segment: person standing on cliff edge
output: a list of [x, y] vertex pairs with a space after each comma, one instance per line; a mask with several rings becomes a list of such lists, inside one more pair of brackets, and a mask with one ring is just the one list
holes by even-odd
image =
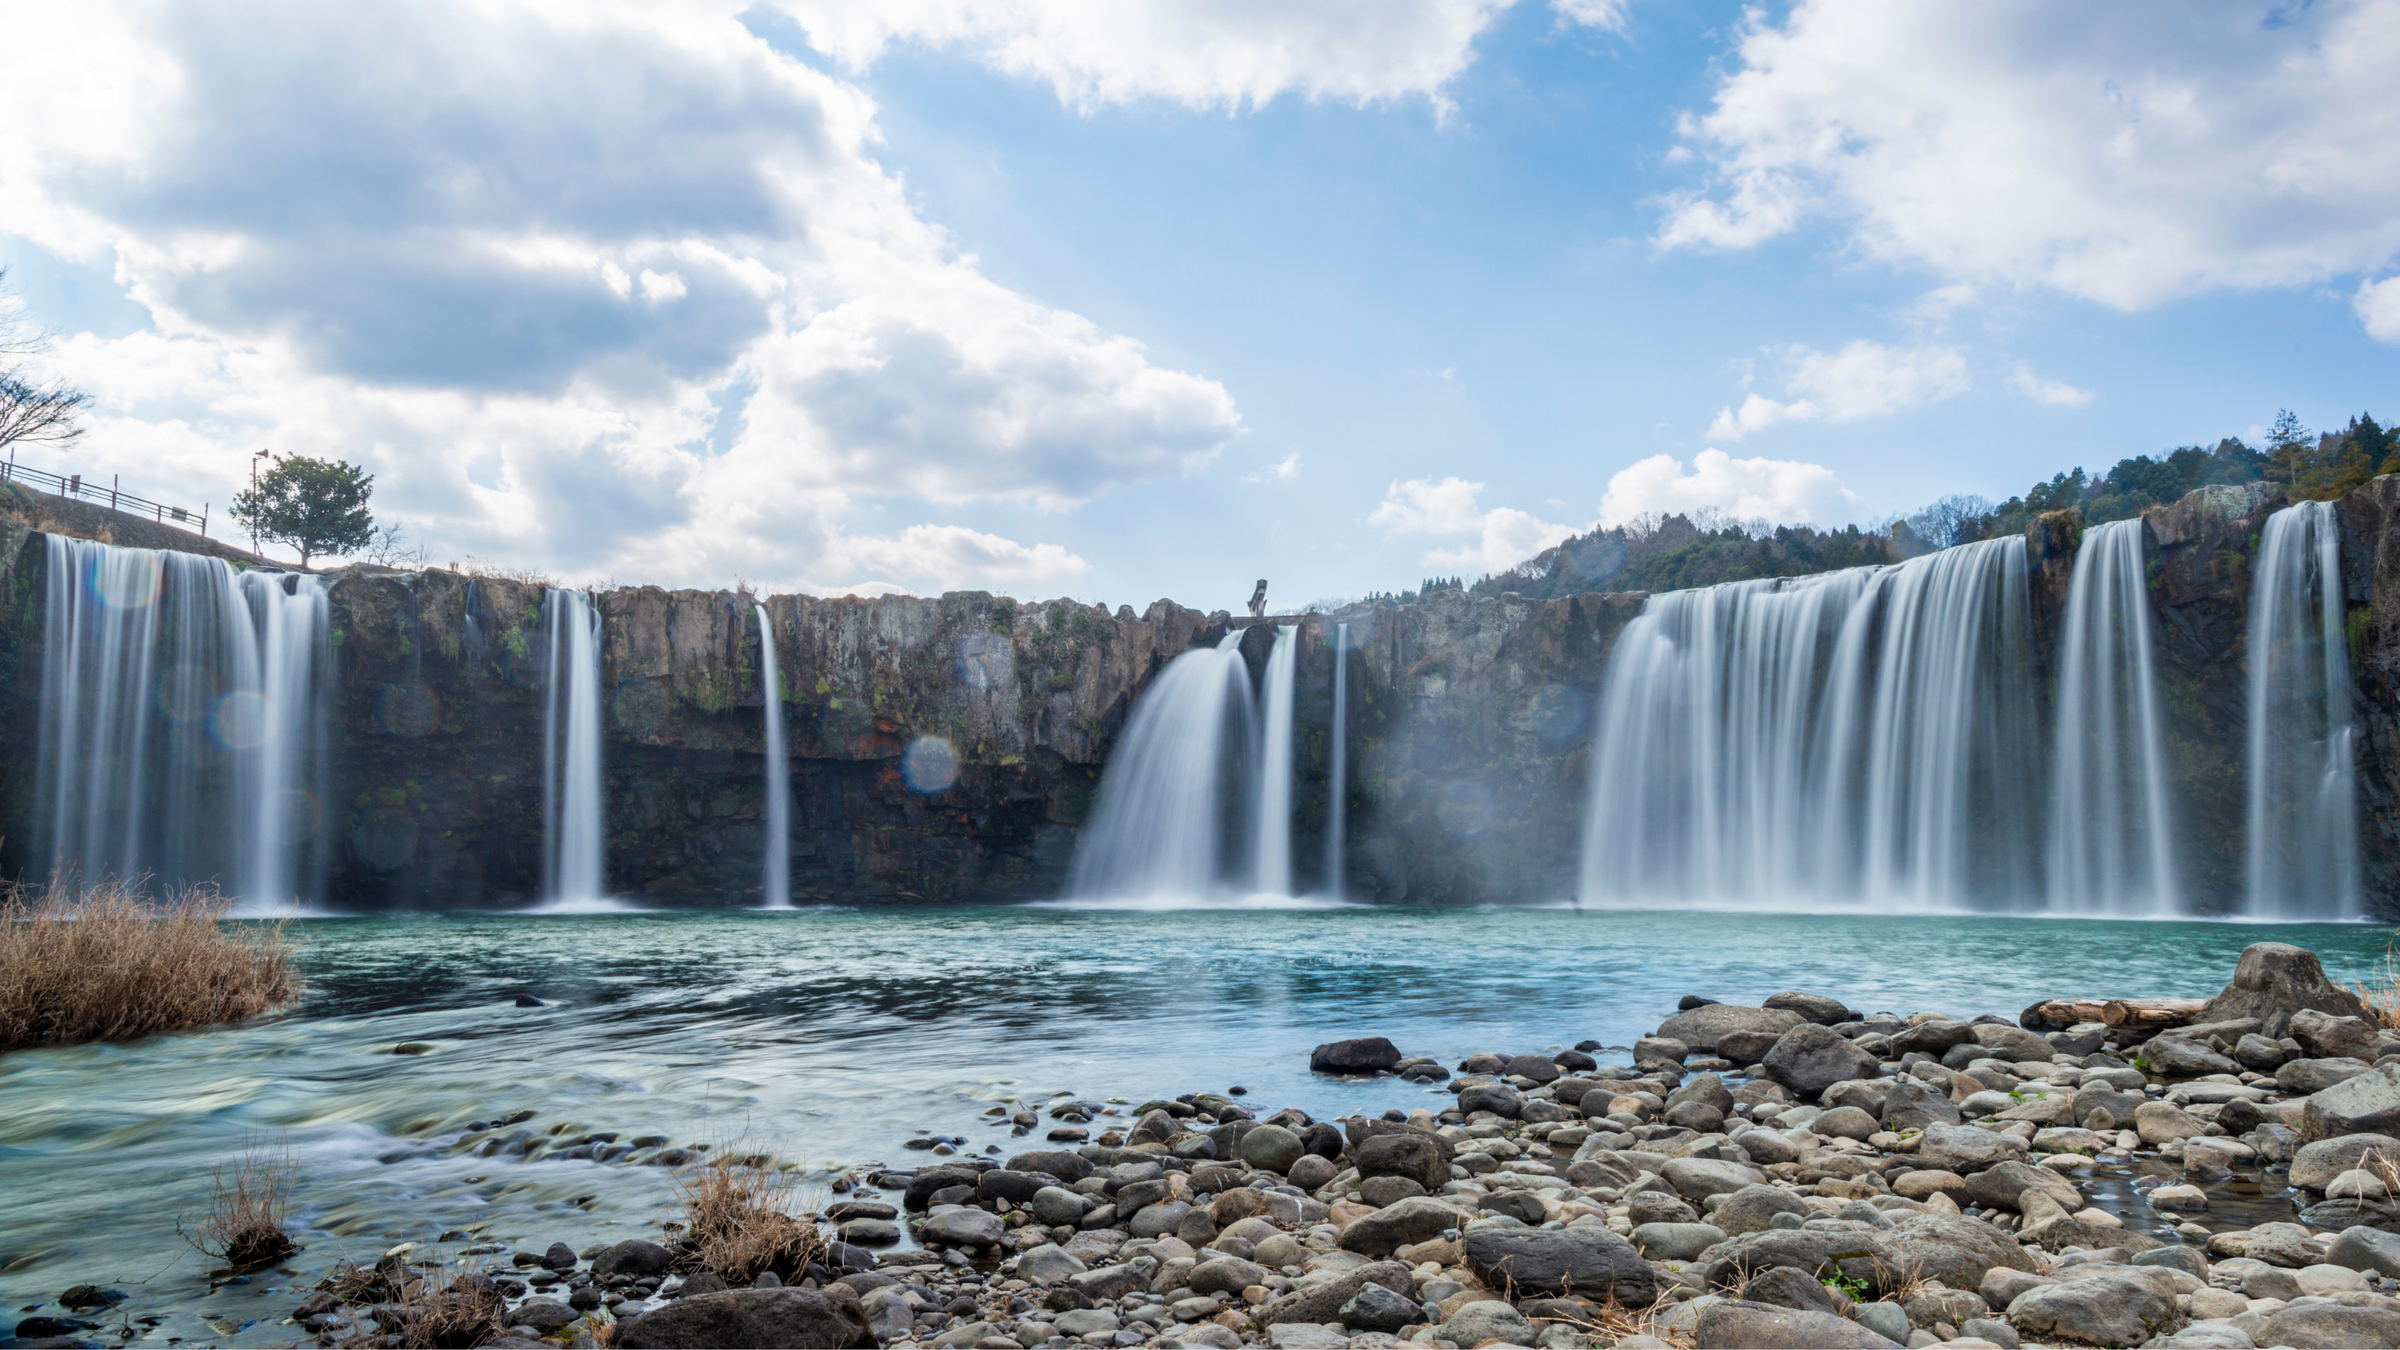
[[1248, 604], [1248, 609], [1253, 618], [1263, 617], [1265, 607], [1268, 582], [1264, 579], [1260, 579]]

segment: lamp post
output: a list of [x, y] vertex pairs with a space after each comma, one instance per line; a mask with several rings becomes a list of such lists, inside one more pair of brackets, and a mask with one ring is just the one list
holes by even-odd
[[[250, 484], [254, 492], [257, 484], [260, 460], [272, 461], [273, 457], [270, 450], [263, 448], [249, 458]], [[255, 515], [252, 522], [251, 534], [254, 555], [260, 550]]]

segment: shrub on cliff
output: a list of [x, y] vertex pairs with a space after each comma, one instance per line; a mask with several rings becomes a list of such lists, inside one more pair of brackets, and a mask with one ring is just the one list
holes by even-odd
[[59, 882], [37, 890], [11, 884], [0, 889], [0, 1050], [124, 1039], [238, 1020], [293, 1001], [302, 985], [280, 925], [228, 925], [229, 903], [210, 888], [198, 888], [155, 901], [127, 882], [110, 880], [81, 889]]

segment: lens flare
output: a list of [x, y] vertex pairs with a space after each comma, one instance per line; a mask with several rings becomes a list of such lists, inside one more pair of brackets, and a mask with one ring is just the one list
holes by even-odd
[[217, 741], [229, 749], [244, 750], [259, 748], [270, 738], [272, 722], [268, 701], [263, 695], [250, 691], [235, 691], [218, 699], [210, 716], [210, 731]]
[[160, 713], [172, 722], [186, 724], [203, 720], [209, 716], [216, 698], [218, 682], [214, 673], [203, 667], [187, 663], [176, 663], [161, 672], [155, 684], [154, 701]]
[[912, 789], [925, 794], [937, 793], [952, 787], [959, 775], [959, 764], [956, 750], [950, 742], [938, 736], [924, 736], [911, 743], [902, 756], [901, 771], [903, 778]]
[[87, 588], [106, 605], [119, 610], [146, 609], [157, 601], [162, 582], [162, 569], [155, 554], [142, 555], [132, 550], [117, 550], [112, 553], [96, 552], [86, 567]]

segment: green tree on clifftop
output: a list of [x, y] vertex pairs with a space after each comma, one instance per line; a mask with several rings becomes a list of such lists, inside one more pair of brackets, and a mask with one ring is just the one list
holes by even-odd
[[230, 513], [259, 540], [285, 544], [298, 550], [303, 569], [317, 555], [352, 553], [371, 542], [374, 522], [365, 505], [372, 491], [372, 476], [347, 463], [292, 456], [280, 461], [234, 498]]

